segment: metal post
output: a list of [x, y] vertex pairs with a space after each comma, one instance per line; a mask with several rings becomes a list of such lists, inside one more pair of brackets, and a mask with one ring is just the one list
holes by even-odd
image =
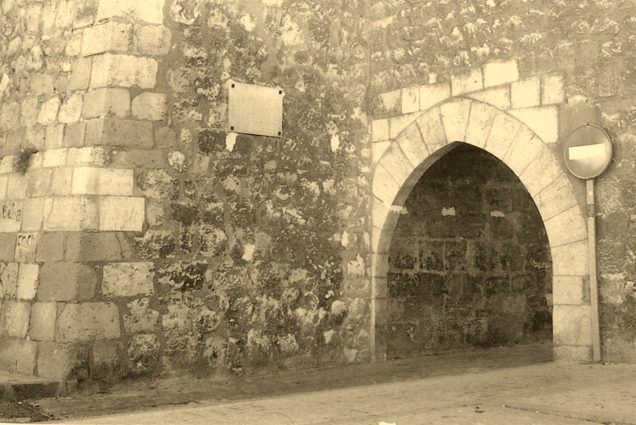
[[594, 179], [586, 179], [587, 206], [587, 219], [588, 241], [588, 253], [590, 285], [591, 321], [591, 329], [593, 356], [593, 362], [601, 362], [600, 332], [599, 325], [598, 279], [597, 274], [596, 235], [595, 210], [595, 200]]

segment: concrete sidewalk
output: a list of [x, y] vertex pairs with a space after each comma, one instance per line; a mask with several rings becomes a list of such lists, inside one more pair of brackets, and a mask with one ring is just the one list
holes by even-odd
[[422, 424], [552, 424], [636, 424], [636, 366], [614, 365], [567, 365], [551, 363], [450, 376], [433, 377], [396, 382], [367, 385], [234, 402], [203, 402], [182, 407], [61, 422], [67, 424], [240, 424], [326, 424], [353, 425], [389, 423], [399, 425]]

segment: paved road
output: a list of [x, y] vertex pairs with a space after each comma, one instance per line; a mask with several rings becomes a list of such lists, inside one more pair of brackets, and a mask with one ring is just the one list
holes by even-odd
[[60, 422], [67, 424], [245, 424], [284, 425], [289, 424], [378, 425], [383, 423], [400, 425], [423, 424], [472, 424], [555, 425], [636, 424], [636, 366], [616, 365], [568, 365], [550, 363], [459, 375], [421, 378], [392, 382], [232, 402], [211, 402], [195, 403], [176, 408], [161, 408], [142, 412]]

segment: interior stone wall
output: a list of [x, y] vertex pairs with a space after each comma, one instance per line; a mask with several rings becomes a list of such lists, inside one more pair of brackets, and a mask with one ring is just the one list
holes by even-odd
[[463, 145], [446, 154], [424, 173], [407, 198], [393, 234], [389, 254], [388, 293], [387, 354], [390, 359], [411, 355], [536, 342], [552, 340], [551, 291], [552, 276], [549, 247], [542, 220], [528, 192], [512, 171], [490, 154], [472, 146]]

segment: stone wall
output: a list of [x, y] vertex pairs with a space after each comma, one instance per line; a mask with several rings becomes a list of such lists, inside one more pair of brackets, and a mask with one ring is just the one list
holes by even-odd
[[[373, 291], [370, 280], [372, 151], [387, 147], [370, 139], [370, 121], [413, 110], [416, 99], [401, 88], [427, 86], [429, 101], [444, 84], [466, 93], [487, 82], [470, 74], [495, 58], [506, 78], [504, 90], [489, 91], [487, 100], [539, 122], [546, 116], [526, 109], [547, 106], [552, 119], [547, 136], [554, 147], [578, 124], [596, 120], [608, 128], [617, 145], [616, 162], [599, 182], [601, 267], [605, 353], [608, 360], [633, 360], [633, 210], [633, 125], [634, 13], [628, 1], [592, 0], [583, 7], [564, 2], [548, 8], [538, 1], [365, 2], [266, 0], [259, 1], [136, 0], [2, 0], [0, 40], [0, 288], [0, 364], [3, 368], [58, 378], [116, 380], [124, 377], [191, 371], [210, 373], [366, 361], [373, 355]], [[239, 135], [235, 143], [226, 143], [227, 84], [229, 79], [284, 89], [283, 138]], [[514, 63], [516, 76], [507, 75]]]
[[503, 164], [491, 155], [466, 144], [448, 153], [425, 172], [411, 192], [398, 219], [389, 250], [387, 352], [390, 358], [419, 354], [552, 340], [551, 291], [551, 270], [549, 246], [541, 218], [529, 194], [515, 175]]
[[[368, 360], [367, 308], [365, 201], [368, 184], [364, 176], [366, 119], [361, 109], [366, 90], [365, 51], [360, 49], [361, 15], [358, 3], [284, 4], [280, 2], [251, 2], [64, 0], [47, 3], [4, 1], [0, 61], [1, 139], [0, 199], [3, 203], [1, 235], [0, 361], [4, 369], [70, 380], [109, 380], [174, 372], [233, 373], [270, 367], [301, 367]], [[284, 138], [240, 135], [233, 146], [225, 145], [228, 79], [285, 88]]]

